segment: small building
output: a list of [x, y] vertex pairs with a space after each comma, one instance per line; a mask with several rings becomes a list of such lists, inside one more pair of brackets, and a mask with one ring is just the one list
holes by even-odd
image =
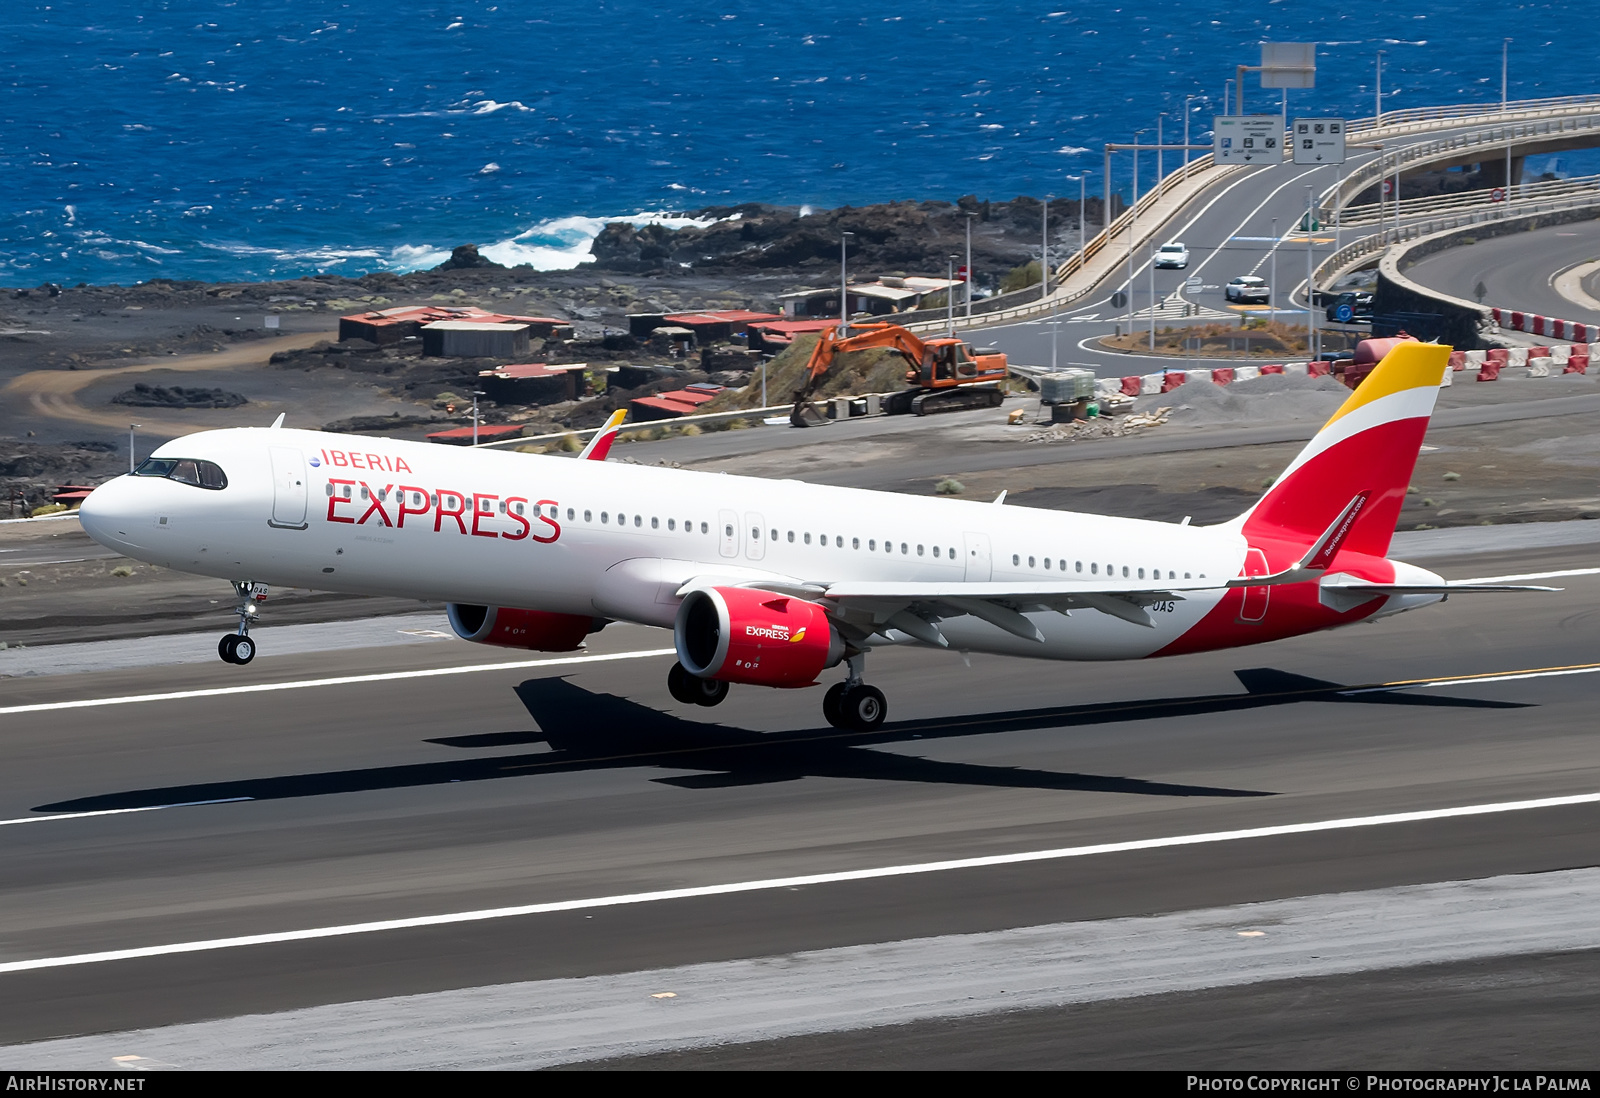
[[695, 383], [680, 390], [668, 391], [649, 397], [635, 398], [629, 402], [632, 421], [637, 422], [678, 418], [687, 415], [693, 414], [723, 391], [724, 387], [707, 383]]
[[838, 319], [827, 320], [790, 320], [763, 322], [751, 326], [749, 332], [749, 348], [765, 355], [777, 354], [792, 344], [796, 336], [818, 332], [838, 326]]
[[586, 363], [563, 364], [528, 363], [501, 366], [478, 372], [480, 388], [492, 399], [500, 403], [531, 404], [547, 403], [559, 400], [574, 400], [583, 395]]
[[537, 338], [569, 338], [573, 332], [570, 323], [556, 318], [530, 317], [494, 313], [472, 306], [446, 307], [430, 306], [406, 306], [340, 317], [339, 340], [358, 338], [380, 345], [392, 345], [410, 337], [420, 337], [423, 327], [436, 322], [453, 320], [495, 323], [519, 323], [527, 325], [530, 336]]
[[[896, 277], [885, 276], [872, 282], [852, 283], [846, 287], [848, 311], [851, 316], [864, 313], [876, 316], [918, 310], [927, 298], [964, 285], [958, 280], [917, 276]], [[839, 286], [798, 291], [780, 296], [786, 316], [791, 318], [839, 316]]]
[[528, 355], [530, 348], [528, 324], [477, 320], [441, 320], [422, 326], [423, 355], [439, 357], [478, 357], [511, 358]]
[[[522, 424], [501, 424], [497, 425], [481, 424], [477, 427], [478, 442], [496, 441], [519, 436], [525, 431]], [[427, 434], [427, 440], [434, 443], [453, 445], [472, 445], [474, 436], [474, 428], [470, 425]]]

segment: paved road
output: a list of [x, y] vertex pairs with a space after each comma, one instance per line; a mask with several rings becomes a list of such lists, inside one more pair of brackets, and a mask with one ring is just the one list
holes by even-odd
[[[1484, 240], [1474, 245], [1455, 247], [1426, 258], [1405, 270], [1408, 277], [1427, 287], [1470, 301], [1479, 300], [1478, 286], [1485, 288], [1482, 300], [1488, 304], [1588, 323], [1600, 323], [1600, 310], [1589, 308], [1561, 294], [1555, 286], [1557, 276], [1578, 265], [1600, 257], [1600, 222], [1580, 222]], [[1585, 293], [1592, 298], [1596, 289], [1594, 277], [1583, 280]]]
[[[814, 694], [738, 689], [719, 710], [685, 709], [666, 698], [666, 658], [659, 631], [607, 629], [593, 648], [618, 660], [462, 669], [513, 655], [446, 642], [261, 657], [245, 672], [215, 663], [7, 681], [5, 707], [283, 682], [310, 686], [0, 715], [0, 821], [0, 849], [0, 1043], [552, 977], [583, 977], [838, 947], [1594, 865], [1600, 808], [1594, 804], [1081, 857], [682, 898], [19, 971], [7, 962], [389, 919], [1204, 832], [1594, 792], [1600, 780], [1591, 732], [1595, 678], [1573, 674], [1349, 695], [1329, 686], [1586, 664], [1600, 647], [1600, 576], [1575, 575], [1562, 595], [1452, 601], [1430, 611], [1265, 648], [1147, 663], [1081, 666], [906, 651], [875, 653], [868, 676], [889, 694], [892, 722], [874, 737], [846, 737], [820, 724]], [[1583, 547], [1436, 559], [1430, 564], [1457, 578], [1593, 566]]]

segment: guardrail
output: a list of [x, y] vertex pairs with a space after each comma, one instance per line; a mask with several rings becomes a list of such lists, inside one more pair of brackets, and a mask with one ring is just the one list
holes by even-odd
[[1409, 164], [1440, 159], [1441, 155], [1471, 148], [1501, 148], [1529, 138], [1600, 130], [1600, 97], [1583, 97], [1587, 102], [1571, 107], [1568, 117], [1520, 122], [1405, 147], [1392, 155], [1385, 154], [1357, 169], [1323, 192], [1319, 199], [1319, 212], [1326, 220], [1336, 207], [1343, 206], [1353, 197]]
[[1513, 209], [1471, 210], [1401, 225], [1398, 230], [1391, 227], [1361, 238], [1341, 248], [1318, 264], [1313, 273], [1314, 286], [1326, 286], [1373, 254], [1384, 252], [1394, 246], [1438, 233], [1479, 225], [1498, 224], [1505, 221], [1547, 213], [1600, 206], [1600, 188], [1586, 192], [1521, 204]]
[[1401, 131], [1407, 127], [1421, 123], [1500, 115], [1506, 117], [1544, 117], [1587, 108], [1600, 109], [1600, 95], [1574, 95], [1509, 101], [1503, 109], [1499, 103], [1446, 105], [1397, 109], [1383, 112], [1377, 116], [1348, 120], [1347, 132], [1360, 132], [1370, 137], [1376, 130]]
[[[1398, 218], [1402, 220], [1422, 216], [1453, 213], [1480, 208], [1498, 212], [1500, 216], [1516, 216], [1522, 203], [1542, 201], [1581, 194], [1591, 194], [1600, 189], [1600, 174], [1559, 180], [1514, 185], [1504, 199], [1495, 201], [1490, 190], [1481, 189], [1440, 196], [1428, 196], [1403, 200], [1398, 205]], [[1341, 227], [1347, 227], [1382, 223], [1396, 217], [1396, 206], [1393, 202], [1385, 204], [1370, 203], [1346, 208], [1341, 213]]]

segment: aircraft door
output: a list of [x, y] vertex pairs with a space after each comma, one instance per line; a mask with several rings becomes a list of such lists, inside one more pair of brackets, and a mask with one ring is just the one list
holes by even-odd
[[[1257, 624], [1264, 620], [1269, 602], [1270, 587], [1243, 587], [1243, 596], [1237, 620], [1244, 624]], [[1262, 576], [1270, 574], [1270, 567], [1261, 549], [1251, 548], [1247, 550], [1243, 571], [1244, 576]]]
[[301, 450], [292, 447], [272, 446], [269, 450], [273, 481], [273, 512], [268, 525], [279, 528], [304, 530], [309, 526], [306, 520], [308, 496], [304, 458]]
[[759, 514], [753, 513], [745, 513], [745, 552], [748, 559], [755, 560], [761, 560], [764, 556], [764, 551], [767, 535], [763, 517]]
[[965, 580], [972, 582], [986, 582], [992, 579], [992, 568], [989, 536], [981, 533], [967, 532], [964, 535], [966, 554]]
[[738, 534], [739, 522], [737, 514], [731, 510], [721, 510], [719, 514], [718, 527], [720, 555], [726, 558], [733, 558], [739, 556], [739, 538]]

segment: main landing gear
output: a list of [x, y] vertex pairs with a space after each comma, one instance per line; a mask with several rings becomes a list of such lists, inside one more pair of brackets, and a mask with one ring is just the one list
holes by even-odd
[[269, 585], [244, 581], [235, 581], [233, 585], [242, 602], [235, 610], [239, 620], [236, 632], [222, 636], [218, 643], [218, 654], [223, 661], [238, 665], [249, 664], [256, 654], [256, 644], [249, 634], [249, 628], [259, 615], [258, 605], [267, 599]]
[[864, 652], [850, 657], [846, 660], [849, 676], [845, 682], [837, 683], [828, 689], [823, 699], [823, 715], [832, 727], [861, 733], [873, 732], [882, 725], [886, 717], [887, 708], [885, 696], [880, 690], [863, 682]]
[[710, 707], [718, 705], [729, 695], [729, 683], [719, 680], [703, 679], [690, 674], [680, 663], [675, 662], [668, 675], [668, 688], [672, 697], [682, 703]]

